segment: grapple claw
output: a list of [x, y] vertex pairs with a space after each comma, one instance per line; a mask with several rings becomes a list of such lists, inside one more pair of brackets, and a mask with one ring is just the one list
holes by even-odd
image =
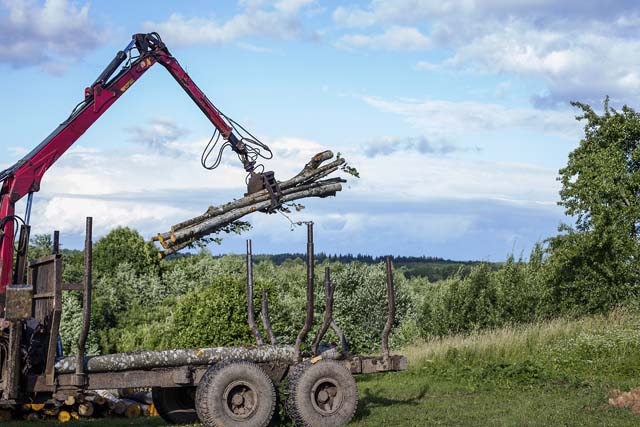
[[258, 173], [252, 172], [248, 181], [247, 192], [245, 196], [253, 194], [266, 189], [270, 196], [271, 200], [271, 205], [264, 212], [270, 213], [274, 212], [280, 205], [280, 199], [281, 193], [280, 188], [273, 171], [266, 171], [268, 172]]

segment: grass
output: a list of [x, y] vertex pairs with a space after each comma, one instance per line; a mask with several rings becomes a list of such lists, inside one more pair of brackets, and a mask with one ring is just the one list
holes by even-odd
[[[610, 408], [607, 404], [608, 392], [615, 388], [626, 390], [640, 386], [640, 313], [626, 310], [617, 310], [606, 316], [591, 317], [578, 320], [560, 320], [473, 334], [469, 336], [456, 336], [419, 343], [403, 351], [410, 358], [410, 369], [406, 372], [359, 376], [360, 404], [351, 426], [640, 426], [640, 417], [627, 410]], [[97, 420], [70, 424], [75, 427], [158, 426], [163, 423], [157, 419], [119, 420]], [[25, 427], [27, 423], [16, 423], [5, 426]], [[32, 424], [46, 426], [58, 423], [42, 422]]]

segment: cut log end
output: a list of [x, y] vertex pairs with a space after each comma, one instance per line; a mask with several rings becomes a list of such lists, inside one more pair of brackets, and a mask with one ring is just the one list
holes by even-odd
[[64, 410], [59, 413], [57, 418], [59, 422], [64, 423], [65, 423], [71, 420], [72, 418], [70, 413]]

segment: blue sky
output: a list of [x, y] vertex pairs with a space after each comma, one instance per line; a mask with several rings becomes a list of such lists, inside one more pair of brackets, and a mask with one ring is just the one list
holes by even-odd
[[[314, 153], [328, 148], [342, 153], [360, 170], [362, 178], [351, 182], [337, 198], [312, 201], [293, 219], [316, 221], [318, 251], [341, 253], [428, 255], [459, 259], [503, 260], [509, 253], [526, 253], [534, 243], [554, 234], [563, 217], [558, 201], [557, 173], [582, 134], [569, 100], [599, 105], [607, 94], [615, 105], [636, 104], [640, 93], [639, 48], [640, 8], [632, 1], [470, 0], [371, 0], [354, 2], [285, 0], [111, 2], [0, 0], [0, 110], [3, 137], [0, 143], [0, 169], [9, 166], [50, 133], [66, 116], [117, 51], [125, 47], [132, 33], [158, 31], [174, 55], [220, 109], [242, 123], [274, 149], [276, 158], [266, 164], [282, 179], [293, 175]], [[117, 225], [132, 226], [148, 237], [213, 205], [242, 195], [243, 173], [235, 157], [228, 155], [222, 167], [212, 172], [201, 169], [199, 158], [213, 127], [160, 66], [147, 74], [100, 119], [46, 175], [35, 201], [32, 223], [37, 234], [59, 228], [68, 247], [79, 244], [85, 216], [93, 215], [98, 237]], [[258, 214], [249, 218], [255, 227], [248, 234], [258, 252], [303, 251], [304, 231], [292, 231], [283, 216]], [[241, 252], [245, 236], [227, 238], [214, 252]]]

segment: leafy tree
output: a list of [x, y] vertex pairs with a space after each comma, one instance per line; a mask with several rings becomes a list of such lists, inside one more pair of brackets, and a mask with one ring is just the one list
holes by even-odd
[[586, 104], [572, 103], [584, 113], [576, 119], [585, 121], [584, 136], [579, 145], [570, 155], [567, 166], [560, 170], [559, 180], [562, 184], [560, 205], [564, 207], [566, 214], [575, 217], [575, 226], [562, 225], [560, 229], [562, 234], [549, 240], [548, 272], [550, 285], [549, 294], [550, 302], [564, 311], [592, 312], [607, 311], [613, 306], [638, 295], [638, 260], [640, 249], [638, 242], [640, 217], [640, 115], [630, 107], [624, 106], [620, 112], [612, 108], [606, 98], [603, 114], [599, 114]]
[[115, 229], [95, 243], [93, 255], [93, 263], [94, 271], [97, 276], [110, 275], [114, 275], [117, 271], [120, 264], [127, 263], [131, 266], [136, 274], [140, 274], [157, 271], [158, 263], [157, 252], [151, 243], [145, 241], [144, 239], [138, 232], [127, 227], [120, 227]]
[[50, 234], [38, 234], [30, 237], [30, 246], [28, 252], [28, 257], [31, 259], [36, 259], [46, 255], [51, 255], [53, 251], [53, 242], [52, 238]]
[[[386, 274], [383, 262], [377, 265], [366, 265], [358, 262], [354, 262], [336, 270], [332, 277], [336, 284], [334, 307], [334, 319], [343, 330], [350, 344], [350, 350], [356, 353], [364, 353], [374, 351], [379, 351], [382, 331], [386, 322], [388, 313], [386, 281]], [[401, 323], [412, 319], [414, 310], [405, 278], [400, 274], [395, 274], [394, 279], [395, 286], [396, 314], [394, 326], [399, 327]]]
[[247, 344], [253, 341], [246, 321], [246, 297], [244, 281], [228, 277], [220, 277], [210, 286], [204, 289], [190, 292], [178, 299], [174, 313], [175, 337], [175, 346], [180, 347], [225, 346]]

